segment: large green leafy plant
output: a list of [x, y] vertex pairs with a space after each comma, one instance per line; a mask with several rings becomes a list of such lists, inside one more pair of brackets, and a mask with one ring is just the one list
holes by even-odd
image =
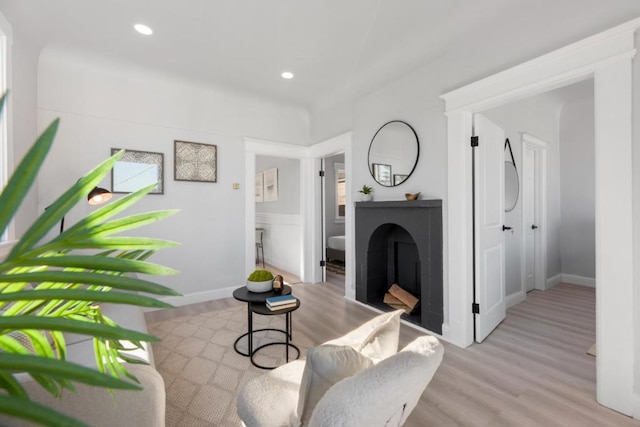
[[[175, 246], [173, 242], [141, 237], [126, 237], [115, 234], [157, 221], [176, 212], [167, 210], [138, 214], [119, 218], [115, 217], [150, 191], [152, 186], [127, 195], [93, 212], [59, 235], [49, 240], [45, 238], [70, 209], [79, 202], [105, 177], [119, 157], [120, 152], [88, 173], [54, 202], [23, 235], [0, 265], [0, 412], [48, 425], [84, 425], [78, 421], [31, 401], [15, 374], [19, 372], [26, 372], [51, 394], [59, 396], [64, 389], [74, 390], [73, 382], [114, 389], [140, 389], [134, 377], [127, 372], [125, 362], [141, 363], [122, 352], [140, 347], [143, 341], [155, 341], [155, 337], [136, 331], [123, 329], [101, 313], [100, 303], [104, 302], [152, 307], [169, 306], [150, 295], [177, 295], [173, 290], [136, 276], [173, 274], [174, 270], [146, 261], [157, 249]], [[58, 125], [57, 119], [42, 134], [18, 166], [0, 196], [0, 232], [6, 229], [33, 183], [54, 139]], [[97, 370], [67, 362], [64, 331], [93, 336]], [[27, 340], [26, 345], [17, 339], [19, 334]], [[4, 106], [3, 96], [0, 107]]]

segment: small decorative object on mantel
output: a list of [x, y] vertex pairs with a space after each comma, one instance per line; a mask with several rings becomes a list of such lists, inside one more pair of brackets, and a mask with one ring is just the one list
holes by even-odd
[[273, 282], [274, 276], [270, 271], [264, 270], [255, 270], [249, 277], [246, 282], [246, 287], [250, 292], [259, 293], [271, 291], [273, 288]]
[[358, 191], [362, 194], [360, 200], [364, 202], [369, 201], [373, 200], [372, 199], [373, 188], [370, 187], [366, 185], [363, 185], [362, 189]]
[[406, 200], [411, 201], [418, 200], [419, 196], [420, 196], [420, 192], [416, 193], [405, 193], [405, 196]]
[[283, 290], [284, 285], [284, 281], [283, 276], [279, 275], [276, 275], [273, 281], [273, 283], [272, 287], [275, 294], [281, 294]]

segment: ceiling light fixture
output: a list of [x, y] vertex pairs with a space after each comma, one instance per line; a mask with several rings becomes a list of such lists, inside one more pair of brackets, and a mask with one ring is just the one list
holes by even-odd
[[294, 76], [295, 75], [291, 72], [286, 71], [281, 74], [282, 78], [287, 79], [292, 79]]
[[137, 32], [144, 35], [149, 35], [153, 34], [153, 30], [149, 27], [143, 24], [138, 24], [134, 25], [134, 27]]

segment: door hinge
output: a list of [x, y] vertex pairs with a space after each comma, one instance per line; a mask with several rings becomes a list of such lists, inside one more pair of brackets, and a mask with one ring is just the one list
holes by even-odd
[[473, 303], [472, 306], [472, 313], [475, 314], [480, 314], [480, 307], [478, 303]]
[[477, 136], [472, 136], [471, 139], [471, 147], [475, 147], [479, 146], [479, 137]]
[[319, 176], [321, 177], [325, 177], [325, 172], [324, 170], [320, 170], [319, 172]]
[[326, 265], [326, 261], [325, 260], [321, 260], [320, 262], [320, 266], [323, 267], [327, 266]]

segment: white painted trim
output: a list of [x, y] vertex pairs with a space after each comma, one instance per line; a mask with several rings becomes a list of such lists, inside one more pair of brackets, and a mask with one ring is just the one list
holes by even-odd
[[595, 288], [596, 286], [596, 279], [592, 278], [575, 275], [567, 274], [561, 274], [561, 279], [562, 283], [566, 283], [571, 284]]
[[558, 274], [551, 277], [546, 280], [546, 290], [550, 289], [559, 284], [562, 283], [562, 274]]
[[446, 101], [446, 111], [449, 113], [460, 110], [481, 111], [504, 103], [505, 99], [514, 100], [564, 86], [589, 77], [596, 69], [606, 65], [609, 60], [616, 61], [625, 56], [629, 57], [635, 54], [633, 35], [636, 29], [640, 27], [640, 17], [624, 24], [569, 45], [486, 78], [449, 92], [440, 97]]
[[[353, 148], [354, 132], [347, 132], [311, 146], [310, 153], [311, 158], [319, 165], [321, 159], [344, 152], [345, 173], [347, 178], [346, 195], [345, 230], [346, 239], [345, 244], [345, 297], [351, 300], [355, 300], [355, 207], [353, 200], [352, 185], [348, 183], [353, 175]], [[318, 254], [317, 260], [322, 259], [323, 255], [320, 251], [324, 246], [320, 223], [321, 219], [318, 214], [317, 222], [311, 222], [313, 233], [311, 240], [312, 249], [317, 248]], [[308, 188], [308, 194], [312, 195], [315, 201], [321, 200], [320, 185], [312, 183]], [[313, 270], [312, 276], [316, 282], [321, 280], [322, 274], [321, 267], [317, 264], [312, 266]], [[315, 210], [319, 212], [319, 205]]]
[[[471, 274], [472, 267], [468, 257], [472, 241], [466, 229], [472, 220], [468, 172], [469, 139], [464, 137], [471, 128], [466, 117], [476, 112], [570, 84], [593, 76], [595, 91], [596, 200], [596, 268], [599, 285], [596, 289], [596, 339], [600, 350], [597, 359], [597, 402], [629, 416], [633, 407], [635, 326], [633, 314], [633, 262], [632, 181], [632, 59], [635, 54], [635, 30], [640, 27], [640, 18], [619, 26], [441, 96], [445, 101], [445, 113], [448, 118], [448, 199], [447, 214], [450, 218], [446, 230], [448, 242], [447, 260], [449, 299], [449, 333], [455, 343], [471, 345], [473, 322], [468, 315], [472, 290]], [[629, 325], [623, 329], [615, 325]]]
[[[318, 261], [323, 258], [320, 250], [322, 238], [320, 230], [320, 187], [318, 181], [316, 159], [343, 152], [345, 153], [345, 174], [352, 177], [352, 156], [353, 132], [348, 132], [309, 147], [253, 138], [245, 137], [245, 180], [247, 187], [245, 195], [245, 267], [247, 276], [254, 270], [255, 231], [256, 216], [254, 193], [249, 190], [255, 178], [255, 155], [263, 155], [300, 159], [300, 224], [302, 229], [300, 245], [302, 249], [300, 275], [302, 282], [315, 283], [321, 281], [321, 268]], [[350, 186], [347, 185], [347, 217], [345, 221], [345, 233], [352, 238], [346, 241], [346, 261], [347, 273], [345, 281], [346, 294], [355, 299], [355, 272], [353, 267], [354, 229], [354, 211]]]
[[282, 225], [293, 225], [300, 226], [302, 222], [300, 214], [269, 213], [265, 212], [256, 212], [256, 218], [255, 223], [275, 224]]
[[[230, 287], [228, 288], [218, 289], [199, 292], [184, 295], [159, 298], [159, 300], [177, 307], [181, 306], [227, 298], [231, 298], [233, 295], [233, 291], [239, 287]], [[153, 310], [144, 310], [148, 312]]]
[[640, 419], [640, 395], [638, 392], [634, 392], [633, 405], [633, 413], [632, 415], [634, 419]]
[[[0, 163], [0, 189], [4, 188], [14, 168], [13, 113], [13, 96], [10, 95], [6, 101], [3, 116], [0, 122]], [[13, 59], [12, 55], [13, 37], [12, 26], [3, 14], [0, 11], [0, 49], [4, 50], [0, 58], [5, 59], [0, 64], [4, 73], [4, 78], [0, 83], [0, 93], [4, 93], [9, 89], [13, 89]], [[12, 218], [6, 230], [0, 230], [0, 242], [8, 243], [16, 239], [15, 230], [15, 218]], [[0, 260], [7, 256], [0, 254]]]
[[505, 298], [505, 304], [507, 309], [526, 300], [526, 293], [522, 291], [518, 291], [510, 295]]
[[[305, 184], [308, 179], [308, 167], [305, 161], [309, 155], [309, 147], [267, 140], [245, 137], [245, 179], [247, 191], [245, 193], [245, 275], [248, 276], [255, 268], [255, 231], [256, 217], [254, 193], [251, 189], [255, 178], [255, 155], [261, 155], [300, 159], [300, 180], [301, 184], [300, 195], [300, 206], [301, 224], [303, 232], [305, 228], [305, 218], [309, 215], [308, 196], [305, 192]], [[300, 246], [302, 250], [300, 261], [300, 276], [302, 281], [307, 281], [309, 268], [305, 267], [311, 262], [310, 247], [306, 244], [304, 232], [300, 236]]]

